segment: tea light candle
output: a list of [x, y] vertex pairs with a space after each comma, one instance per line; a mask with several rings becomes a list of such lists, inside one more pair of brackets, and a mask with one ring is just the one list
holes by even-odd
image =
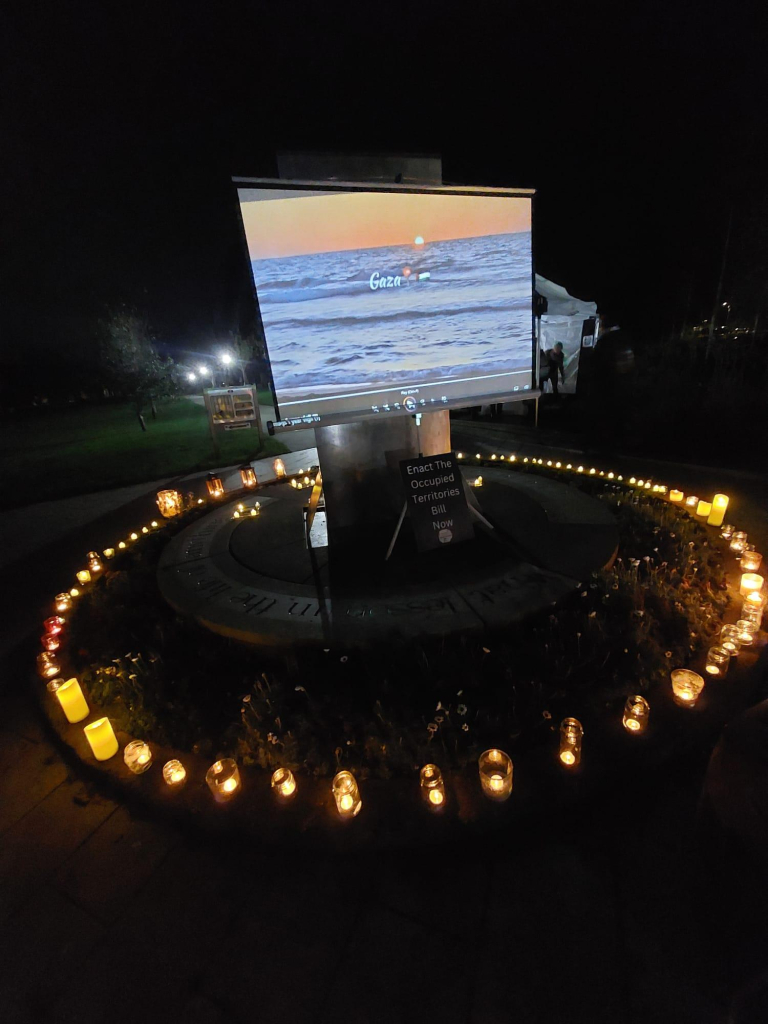
[[259, 515], [260, 511], [260, 505], [259, 507], [257, 503], [257, 506], [255, 506], [250, 509], [250, 513], [251, 517], [254, 517]]
[[76, 577], [79, 583], [83, 585], [89, 583], [91, 580], [91, 573], [87, 570], [81, 570], [76, 573]]
[[231, 758], [223, 758], [213, 763], [206, 773], [206, 783], [217, 801], [222, 802], [232, 797], [240, 787], [241, 783], [239, 770], [236, 761]]
[[285, 464], [281, 458], [276, 458], [273, 463], [273, 469], [276, 479], [279, 480], [284, 478], [286, 474]]
[[127, 546], [126, 542], [121, 540], [118, 544], [118, 549], [121, 550], [125, 550]]
[[152, 765], [152, 756], [150, 748], [146, 742], [139, 740], [133, 740], [127, 744], [124, 750], [124, 761], [127, 767], [135, 774], [140, 774], [146, 771]]
[[113, 547], [109, 547], [103, 550], [103, 554], [104, 558], [108, 560], [114, 557], [115, 553], [115, 549]]
[[626, 731], [634, 734], [638, 734], [644, 731], [648, 724], [650, 709], [648, 701], [640, 695], [628, 696], [624, 709], [622, 723]]
[[162, 770], [164, 782], [171, 788], [180, 788], [186, 780], [187, 776], [186, 770], [181, 762], [175, 758], [165, 763]]
[[744, 596], [753, 593], [760, 593], [764, 583], [764, 577], [756, 573], [749, 572], [741, 574], [740, 593]]
[[295, 778], [293, 774], [289, 769], [280, 767], [272, 773], [271, 786], [277, 793], [281, 797], [285, 799], [289, 798], [296, 792], [297, 786]]
[[734, 531], [731, 538], [730, 547], [732, 551], [740, 553], [745, 550], [747, 541], [747, 533], [743, 531]]
[[105, 717], [95, 721], [84, 727], [84, 732], [96, 760], [103, 761], [109, 759], [118, 752], [118, 742], [109, 719]]
[[714, 645], [708, 652], [705, 667], [705, 671], [712, 676], [722, 677], [726, 675], [728, 670], [730, 659], [730, 653], [723, 645]]
[[478, 762], [480, 781], [484, 795], [490, 799], [499, 802], [507, 800], [511, 795], [513, 787], [513, 764], [511, 758], [504, 752], [496, 748], [491, 748], [480, 755]]
[[697, 505], [696, 514], [703, 517], [707, 517], [711, 513], [712, 505], [711, 503], [703, 500], [700, 500]]
[[729, 497], [723, 493], [718, 493], [713, 496], [711, 509], [707, 521], [709, 525], [716, 526], [721, 526], [723, 522], [725, 513], [729, 504]]
[[736, 657], [739, 653], [741, 645], [740, 638], [740, 631], [736, 625], [732, 624], [726, 624], [722, 626], [720, 634], [720, 645], [728, 651], [731, 657]]
[[73, 587], [69, 592], [70, 595], [72, 599], [74, 599], [78, 597], [80, 593], [80, 591], [77, 587]]
[[445, 806], [446, 794], [442, 773], [439, 767], [433, 764], [427, 764], [420, 769], [420, 785], [422, 797], [432, 810], [439, 810]]
[[65, 612], [71, 610], [72, 606], [72, 598], [68, 592], [64, 592], [57, 595], [55, 599], [55, 608], [57, 612]]
[[60, 667], [54, 656], [49, 652], [45, 651], [38, 655], [37, 660], [37, 665], [39, 673], [43, 678], [51, 678], [59, 674]]
[[335, 775], [332, 784], [332, 790], [338, 812], [342, 818], [352, 818], [358, 814], [362, 806], [362, 802], [356, 780], [352, 773], [346, 770], [342, 770]]
[[690, 708], [694, 706], [699, 698], [705, 686], [705, 680], [697, 673], [688, 669], [676, 669], [671, 672], [671, 681], [674, 701], [680, 706]]
[[89, 708], [81, 689], [77, 678], [73, 677], [60, 684], [56, 691], [56, 696], [69, 723], [73, 724], [81, 721], [89, 715]]
[[725, 539], [730, 540], [734, 532], [734, 528], [732, 524], [724, 524], [721, 528], [720, 534], [721, 538]]
[[562, 721], [560, 728], [560, 741], [559, 758], [562, 764], [569, 768], [580, 764], [583, 733], [583, 728], [580, 722], [574, 718], [567, 718]]
[[698, 506], [699, 501], [698, 497], [694, 495], [691, 495], [686, 498], [684, 503], [687, 507], [692, 509]]
[[58, 635], [62, 630], [65, 624], [65, 619], [58, 615], [50, 617], [44, 621], [44, 626], [46, 633], [53, 635]]
[[165, 518], [171, 518], [181, 514], [183, 510], [183, 499], [181, 493], [174, 489], [166, 489], [157, 492], [156, 497], [156, 503], [161, 514]]
[[476, 488], [478, 487], [482, 487], [483, 483], [483, 479], [482, 475], [480, 475], [472, 482], [472, 486]]
[[756, 551], [751, 551], [745, 550], [740, 560], [740, 566], [743, 571], [755, 571], [759, 569], [762, 561], [762, 554]]
[[141, 533], [145, 535], [149, 533], [149, 529], [146, 525], [141, 528]]
[[135, 531], [130, 533], [129, 537], [130, 541], [134, 542], [138, 540], [139, 538], [139, 534]]
[[157, 529], [159, 524], [156, 520], [152, 520], [149, 526], [153, 529]]
[[736, 626], [738, 633], [738, 638], [740, 645], [744, 647], [753, 645], [754, 640], [754, 635], [758, 632], [759, 628], [758, 624], [746, 619], [740, 619], [736, 621]]
[[88, 567], [92, 574], [100, 572], [102, 568], [100, 557], [96, 551], [91, 551], [87, 553]]

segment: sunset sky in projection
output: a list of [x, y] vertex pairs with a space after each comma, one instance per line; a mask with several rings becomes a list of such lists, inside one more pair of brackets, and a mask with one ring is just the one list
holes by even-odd
[[294, 197], [243, 202], [241, 207], [251, 260], [317, 253], [411, 244], [420, 235], [427, 246], [432, 241], [529, 231], [531, 226], [531, 198], [422, 194], [374, 193], [367, 192]]

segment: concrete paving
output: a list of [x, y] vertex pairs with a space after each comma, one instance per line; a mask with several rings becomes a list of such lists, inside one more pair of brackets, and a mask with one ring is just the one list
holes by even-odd
[[[83, 783], [65, 766], [44, 730], [26, 690], [33, 638], [50, 596], [67, 581], [89, 547], [99, 547], [151, 515], [152, 487], [146, 493], [74, 525], [66, 535], [46, 533], [37, 548], [11, 562], [5, 576], [12, 606], [6, 617], [0, 691], [0, 1017], [5, 1024], [184, 1021], [188, 1023], [393, 1024], [508, 1024], [753, 1024], [768, 1019], [768, 978], [764, 977], [765, 915], [748, 928], [735, 896], [724, 911], [714, 896], [737, 889], [745, 906], [759, 886], [763, 869], [740, 851], [728, 865], [730, 889], [725, 888], [713, 844], [697, 823], [696, 809], [706, 762], [676, 763], [662, 783], [642, 793], [628, 793], [621, 806], [593, 810], [577, 823], [550, 821], [544, 833], [522, 833], [515, 841], [345, 858], [322, 855], [264, 854], [237, 843], [185, 834], [160, 821], [143, 820]], [[734, 478], [735, 519], [766, 541], [761, 484]], [[668, 481], [703, 490], [722, 485], [722, 475], [693, 470]]]

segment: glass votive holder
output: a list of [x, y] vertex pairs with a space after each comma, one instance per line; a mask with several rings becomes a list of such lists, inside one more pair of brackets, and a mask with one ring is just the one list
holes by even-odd
[[336, 774], [332, 783], [332, 791], [339, 815], [343, 818], [352, 818], [358, 814], [362, 806], [362, 802], [356, 780], [353, 774], [345, 769]]
[[732, 524], [724, 524], [721, 528], [720, 535], [722, 539], [730, 540], [732, 537], [734, 532], [734, 528]]
[[96, 551], [91, 551], [87, 553], [87, 558], [88, 568], [91, 574], [96, 574], [102, 570], [101, 558]]
[[511, 758], [504, 752], [496, 748], [492, 748], [481, 753], [478, 763], [481, 785], [484, 795], [490, 799], [499, 802], [507, 800], [511, 795], [513, 787], [513, 764]]
[[711, 502], [700, 500], [697, 505], [696, 512], [697, 516], [708, 517], [712, 510], [712, 506]]
[[746, 549], [747, 539], [747, 533], [744, 531], [734, 531], [731, 536], [730, 545], [730, 549], [735, 552], [740, 553]]
[[236, 761], [232, 758], [223, 758], [213, 763], [207, 771], [205, 779], [208, 786], [217, 801], [222, 802], [228, 800], [237, 792], [241, 785], [240, 773]]
[[281, 798], [285, 799], [289, 798], [296, 792], [297, 786], [295, 778], [291, 770], [287, 768], [280, 767], [273, 772], [271, 780], [271, 786]]
[[72, 606], [72, 598], [68, 592], [63, 592], [55, 596], [55, 608], [56, 612], [61, 613], [71, 610]]
[[567, 767], [574, 767], [580, 763], [582, 750], [583, 728], [580, 722], [574, 718], [567, 718], [562, 721], [560, 728], [560, 737], [559, 758], [561, 763]]
[[161, 514], [165, 518], [171, 518], [181, 514], [183, 511], [183, 499], [182, 495], [179, 491], [171, 489], [158, 491], [156, 497], [156, 503]]
[[627, 698], [624, 709], [622, 723], [626, 731], [634, 734], [638, 734], [644, 731], [648, 725], [650, 709], [648, 701], [640, 695], [632, 695]]
[[441, 769], [433, 764], [425, 764], [420, 771], [420, 786], [422, 797], [432, 810], [439, 810], [445, 806], [446, 798], [445, 788]]
[[736, 628], [738, 632], [738, 639], [741, 646], [744, 647], [751, 646], [754, 642], [755, 636], [759, 630], [759, 624], [747, 619], [739, 619], [736, 623]]
[[59, 647], [61, 642], [59, 636], [56, 634], [46, 633], [40, 637], [42, 646], [45, 651], [51, 652], [56, 651]]
[[171, 759], [164, 764], [162, 771], [162, 777], [167, 786], [172, 789], [179, 788], [185, 783], [187, 777], [187, 773], [183, 764], [177, 759]]
[[693, 707], [698, 700], [705, 685], [704, 677], [689, 669], [676, 669], [671, 672], [671, 680], [674, 702], [682, 707]]
[[752, 593], [760, 593], [764, 584], [764, 579], [762, 575], [752, 572], [746, 572], [742, 574], [740, 584], [740, 592], [743, 597]]
[[127, 767], [135, 774], [140, 774], [146, 771], [152, 765], [152, 755], [149, 746], [146, 742], [139, 740], [133, 740], [128, 743], [124, 750], [124, 761]]
[[684, 492], [678, 489], [670, 489], [668, 496], [670, 501], [674, 503], [681, 503], [684, 498]]
[[107, 760], [116, 754], [119, 748], [118, 742], [109, 719], [105, 717], [88, 724], [83, 730], [95, 758], [100, 761]]
[[753, 572], [759, 569], [762, 561], [762, 553], [752, 550], [745, 550], [740, 560], [740, 566], [743, 571], [749, 572]]
[[222, 480], [217, 474], [209, 473], [206, 479], [206, 486], [210, 497], [216, 499], [222, 498], [224, 494], [224, 489]]
[[241, 480], [243, 487], [249, 489], [257, 487], [257, 478], [255, 472], [250, 464], [245, 464], [240, 469]]
[[103, 554], [104, 558], [108, 560], [114, 557], [115, 553], [115, 549], [112, 547], [108, 547], [103, 550]]
[[43, 625], [47, 634], [58, 635], [62, 630], [65, 624], [65, 619], [58, 615], [45, 619]]
[[45, 651], [37, 656], [37, 665], [39, 674], [44, 678], [51, 678], [59, 674], [60, 667], [56, 659], [52, 653]]
[[286, 474], [285, 464], [281, 458], [276, 458], [273, 463], [273, 469], [276, 479], [279, 480], [284, 478]]
[[81, 585], [85, 585], [91, 581], [91, 575], [90, 571], [86, 570], [81, 570], [76, 573], [76, 577], [78, 581]]
[[726, 624], [722, 626], [720, 633], [720, 645], [726, 649], [731, 657], [737, 657], [741, 648], [740, 631], [736, 624]]
[[709, 649], [705, 665], [705, 670], [709, 675], [717, 677], [722, 677], [726, 675], [728, 670], [731, 654], [723, 645], [715, 645]]
[[698, 496], [694, 495], [690, 495], [686, 497], [684, 503], [686, 507], [694, 511], [698, 506], [699, 500]]

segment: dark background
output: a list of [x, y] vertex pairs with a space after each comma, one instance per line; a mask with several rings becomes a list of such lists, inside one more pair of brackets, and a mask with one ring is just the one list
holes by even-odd
[[0, 299], [4, 366], [73, 357], [86, 345], [96, 317], [123, 302], [147, 312], [158, 338], [178, 351], [204, 351], [248, 318], [250, 284], [241, 252], [230, 175], [275, 175], [278, 149], [440, 152], [445, 182], [537, 188], [535, 250], [537, 270], [599, 306], [641, 336], [657, 337], [710, 314], [730, 216], [732, 225], [723, 298], [733, 302], [732, 317], [754, 318], [764, 300], [766, 199], [764, 40], [755, 6], [649, 3], [627, 6], [418, 3], [365, 5], [221, 3], [160, 4], [142, 1], [128, 4], [20, 4], [2, 26], [3, 270]]

